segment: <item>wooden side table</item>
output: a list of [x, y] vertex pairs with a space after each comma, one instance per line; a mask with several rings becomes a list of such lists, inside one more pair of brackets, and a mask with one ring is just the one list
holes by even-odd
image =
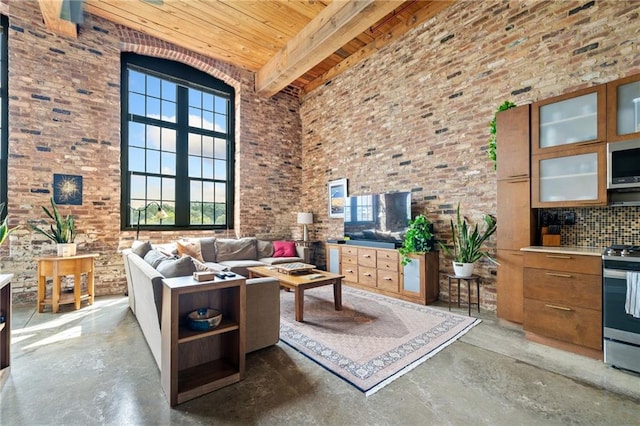
[[[74, 303], [76, 310], [80, 308], [81, 300], [88, 300], [89, 305], [93, 304], [94, 298], [94, 261], [98, 254], [81, 254], [81, 255], [62, 257], [57, 256], [38, 258], [38, 290], [37, 294], [38, 312], [43, 312], [45, 305], [51, 304], [53, 314], [58, 312], [60, 304], [67, 304]], [[74, 275], [74, 288], [73, 297], [67, 297], [61, 296], [61, 276]], [[46, 297], [46, 283], [47, 277], [53, 277], [53, 282], [51, 296], [50, 298]], [[81, 287], [81, 274], [87, 273], [87, 290], [83, 293]]]
[[[461, 280], [466, 281], [468, 290], [468, 314], [470, 317], [471, 309], [471, 305], [477, 305], [478, 313], [480, 312], [480, 276], [474, 274], [470, 276], [466, 277], [448, 274], [447, 276], [448, 278], [449, 304], [449, 312], [451, 309], [451, 288], [452, 280], [457, 280], [457, 297], [458, 307], [460, 307], [460, 284]], [[471, 303], [471, 284], [474, 280], [476, 284], [476, 297], [477, 303]]]

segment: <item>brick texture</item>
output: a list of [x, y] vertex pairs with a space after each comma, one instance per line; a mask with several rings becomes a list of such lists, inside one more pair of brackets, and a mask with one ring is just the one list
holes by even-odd
[[[259, 235], [265, 238], [290, 238], [299, 231], [294, 219], [301, 186], [301, 161], [299, 107], [298, 93], [290, 89], [270, 99], [259, 98], [255, 93], [252, 73], [172, 45], [86, 14], [77, 40], [51, 34], [44, 26], [37, 1], [0, 2], [0, 11], [9, 17], [9, 148], [8, 209], [11, 226], [22, 226], [0, 250], [0, 262], [3, 271], [14, 273], [13, 290], [15, 302], [36, 300], [36, 258], [56, 252], [54, 244], [31, 231], [27, 224], [31, 220], [46, 220], [40, 205], [48, 205], [54, 173], [83, 175], [83, 204], [79, 206], [59, 206], [63, 214], [72, 213], [77, 219], [79, 251], [100, 253], [96, 263], [96, 295], [121, 294], [126, 286], [120, 250], [130, 246], [136, 231], [120, 231], [120, 53], [126, 51], [180, 61], [233, 85], [236, 91], [236, 207], [235, 228], [219, 234], [225, 236]], [[161, 242], [196, 233], [190, 232], [142, 232], [142, 237]]]
[[[485, 1], [461, 1], [356, 66], [305, 97], [301, 109], [303, 157], [303, 205], [310, 205], [318, 221], [312, 226], [318, 239], [342, 237], [341, 219], [328, 219], [326, 185], [330, 179], [348, 178], [348, 192], [355, 195], [391, 191], [412, 191], [412, 214], [424, 213], [434, 222], [438, 238], [449, 239], [448, 224], [459, 202], [465, 214], [478, 221], [484, 213], [496, 213], [496, 175], [486, 155], [489, 122], [500, 104], [507, 99], [519, 105], [602, 83], [640, 72], [640, 2], [604, 1], [593, 2]], [[495, 309], [495, 266], [483, 261], [476, 270], [484, 277], [481, 304], [484, 309]], [[444, 273], [453, 271], [449, 261], [441, 255], [441, 297], [447, 300]], [[491, 250], [496, 249], [494, 239], [488, 244]]]

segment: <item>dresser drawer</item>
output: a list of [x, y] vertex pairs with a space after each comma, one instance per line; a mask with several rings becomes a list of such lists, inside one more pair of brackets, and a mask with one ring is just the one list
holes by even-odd
[[602, 348], [602, 323], [600, 311], [576, 307], [566, 307], [543, 301], [525, 298], [524, 305], [524, 317], [523, 326], [524, 330], [563, 341], [599, 350]]
[[387, 251], [377, 250], [377, 269], [383, 269], [393, 271], [398, 271], [398, 253], [395, 251]]
[[368, 249], [358, 248], [358, 265], [376, 268], [376, 249]]
[[601, 257], [595, 256], [567, 254], [532, 252], [524, 252], [524, 267], [542, 269], [572, 272], [579, 272], [585, 274], [601, 275], [602, 265]]
[[354, 282], [358, 282], [358, 266], [355, 264], [345, 263], [343, 262], [341, 266], [341, 274], [345, 276], [344, 280], [347, 281]]
[[524, 297], [538, 300], [569, 307], [579, 307], [601, 311], [602, 309], [602, 280], [600, 276], [571, 272], [562, 272], [541, 269], [525, 268], [524, 277]]
[[372, 287], [376, 287], [377, 282], [377, 278], [376, 269], [360, 266], [358, 268], [358, 283], [364, 285]]
[[379, 269], [377, 271], [377, 287], [382, 290], [397, 292], [399, 291], [399, 276], [398, 272], [391, 271], [387, 270]]
[[342, 255], [352, 255], [357, 256], [358, 250], [358, 248], [353, 246], [345, 245], [343, 245], [342, 248]]
[[347, 254], [343, 254], [342, 259], [342, 263], [347, 263], [356, 265], [358, 264], [358, 260], [357, 255]]

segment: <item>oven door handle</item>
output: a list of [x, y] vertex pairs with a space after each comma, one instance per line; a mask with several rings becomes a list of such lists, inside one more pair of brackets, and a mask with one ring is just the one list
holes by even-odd
[[627, 276], [627, 275], [626, 271], [621, 270], [605, 269], [603, 271], [603, 277], [605, 278], [622, 279], [626, 280]]

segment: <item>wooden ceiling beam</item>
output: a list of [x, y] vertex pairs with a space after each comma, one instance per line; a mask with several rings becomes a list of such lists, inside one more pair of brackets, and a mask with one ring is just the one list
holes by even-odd
[[395, 27], [389, 32], [377, 37], [370, 43], [364, 46], [356, 52], [307, 84], [302, 91], [301, 96], [306, 94], [342, 73], [398, 38], [411, 29], [416, 27], [448, 7], [457, 0], [448, 0], [446, 1], [432, 1], [425, 7], [417, 11], [402, 24]]
[[38, 0], [39, 6], [47, 29], [57, 34], [64, 36], [72, 37], [77, 39], [77, 26], [75, 23], [60, 18], [62, 7], [62, 0]]
[[270, 97], [278, 92], [343, 46], [400, 6], [404, 1], [382, 0], [359, 0], [355, 1], [335, 1], [330, 4], [297, 34], [256, 73], [255, 82], [256, 90], [260, 95]]

